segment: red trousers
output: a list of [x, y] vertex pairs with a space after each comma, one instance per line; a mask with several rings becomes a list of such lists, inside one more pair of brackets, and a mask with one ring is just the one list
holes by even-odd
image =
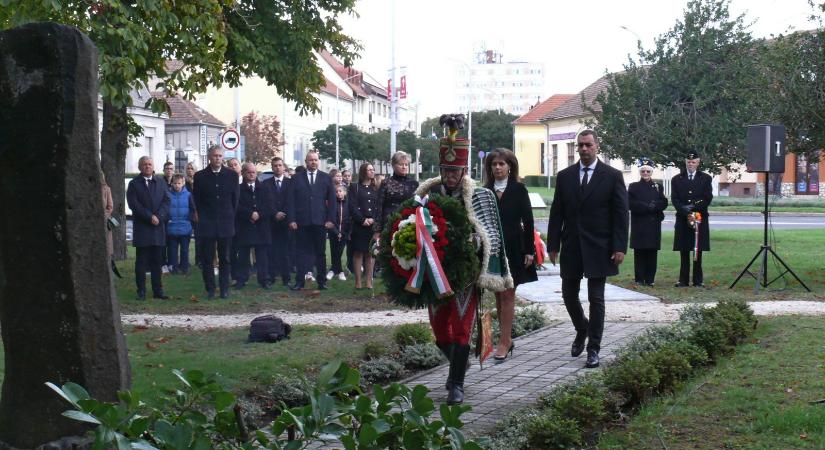
[[462, 345], [468, 345], [470, 341], [476, 314], [476, 306], [478, 299], [477, 292], [474, 288], [463, 303], [460, 299], [455, 299], [435, 306], [431, 305], [428, 307], [430, 323], [438, 344], [443, 344], [456, 343]]

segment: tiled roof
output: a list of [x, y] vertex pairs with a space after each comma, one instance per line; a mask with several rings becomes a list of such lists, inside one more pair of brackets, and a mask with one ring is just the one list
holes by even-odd
[[351, 67], [347, 67], [333, 55], [325, 49], [319, 52], [321, 56], [336, 72], [343, 80], [353, 77], [345, 82], [352, 88], [356, 95], [364, 97], [367, 97], [368, 95], [362, 86], [363, 82], [363, 73]]
[[518, 118], [511, 123], [514, 125], [541, 124], [541, 119], [572, 98], [576, 96], [572, 94], [557, 94], [550, 97], [546, 100], [532, 107], [530, 111]]
[[336, 85], [332, 81], [325, 77], [325, 85], [321, 87], [322, 91], [334, 96], [337, 94], [340, 99], [352, 102], [354, 101], [354, 98], [348, 93], [344, 90], [338, 89]]
[[[168, 123], [184, 125], [193, 124], [207, 124], [221, 127], [225, 127], [226, 125], [207, 111], [199, 107], [194, 103], [180, 97], [165, 97], [171, 111]], [[152, 95], [158, 97], [164, 97], [163, 93], [153, 92]]]
[[594, 103], [596, 96], [601, 92], [607, 88], [608, 84], [607, 74], [597, 80], [586, 88], [546, 115], [540, 120], [544, 121], [558, 119], [578, 117], [590, 115], [590, 113], [583, 108], [582, 101], [583, 96], [585, 104], [592, 107], [597, 111], [601, 110], [600, 105]]

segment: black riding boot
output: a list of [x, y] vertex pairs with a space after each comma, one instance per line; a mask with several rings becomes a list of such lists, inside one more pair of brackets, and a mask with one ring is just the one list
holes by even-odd
[[[441, 350], [448, 362], [452, 362], [452, 355], [455, 344], [453, 343], [436, 343], [437, 347]], [[451, 382], [451, 378], [450, 380], [449, 376], [445, 384], [445, 389], [450, 391]]]
[[453, 351], [453, 357], [450, 364], [449, 379], [451, 382], [449, 389], [447, 400], [448, 405], [462, 404], [464, 400], [464, 382], [470, 350], [470, 346], [456, 344]]

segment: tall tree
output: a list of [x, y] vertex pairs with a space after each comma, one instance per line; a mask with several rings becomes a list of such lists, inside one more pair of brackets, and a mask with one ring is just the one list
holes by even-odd
[[245, 143], [245, 159], [256, 164], [261, 163], [267, 163], [275, 156], [280, 153], [280, 149], [283, 144], [280, 133], [280, 123], [275, 116], [263, 115], [258, 115], [254, 110], [243, 117], [241, 121], [240, 134], [244, 137]]
[[[354, 0], [329, 0], [322, 2], [281, 2], [273, 0], [145, 0], [53, 1], [1, 0], [0, 25], [3, 29], [34, 21], [53, 21], [77, 27], [91, 38], [100, 52], [100, 93], [103, 99], [103, 120], [101, 136], [101, 162], [112, 189], [116, 218], [123, 220], [125, 196], [123, 183], [128, 135], [141, 133], [125, 112], [131, 104], [131, 90], [142, 86], [191, 99], [210, 85], [220, 86], [225, 82], [235, 87], [244, 76], [261, 76], [284, 97], [295, 102], [302, 112], [318, 110], [315, 94], [323, 83], [323, 76], [312, 51], [328, 48], [349, 65], [360, 45], [342, 32], [339, 16], [353, 13]], [[168, 106], [163, 99], [154, 97], [146, 103], [155, 113], [168, 112]], [[122, 226], [115, 242], [116, 256], [125, 257], [125, 230]], [[154, 76], [162, 81], [157, 87], [147, 85]], [[175, 66], [167, 66], [167, 60], [179, 61]]]
[[744, 125], [770, 117], [765, 100], [766, 77], [743, 16], [730, 18], [728, 0], [690, 0], [682, 17], [673, 28], [656, 39], [654, 49], [649, 51], [639, 48], [637, 60], [630, 59], [623, 72], [608, 75], [608, 88], [596, 97], [596, 105], [585, 105], [596, 118], [592, 124], [599, 133], [603, 151], [611, 157], [619, 157], [628, 162], [642, 156], [652, 157], [660, 164], [681, 164], [688, 150], [697, 150], [702, 156], [705, 167], [714, 172], [744, 160], [745, 136]]
[[[340, 162], [347, 160], [357, 160], [364, 159], [364, 150], [366, 134], [353, 124], [339, 126], [339, 158]], [[319, 151], [321, 156], [329, 163], [335, 163], [335, 124], [329, 124], [326, 129], [314, 131], [312, 141], [313, 147]]]
[[501, 113], [495, 110], [473, 112], [472, 117], [472, 144], [474, 153], [480, 150], [487, 152], [496, 148], [505, 148], [510, 149], [513, 145], [513, 128], [512, 123], [518, 116], [506, 113]]
[[820, 151], [825, 145], [825, 116], [822, 106], [825, 101], [825, 34], [821, 14], [825, 9], [825, 3], [813, 5], [814, 11], [812, 18], [817, 25], [813, 30], [797, 32], [778, 36], [766, 45], [764, 49], [771, 89], [771, 103], [775, 109], [775, 117], [777, 122], [785, 125], [787, 132], [787, 148], [791, 151], [805, 154], [809, 160], [816, 161], [820, 159]]

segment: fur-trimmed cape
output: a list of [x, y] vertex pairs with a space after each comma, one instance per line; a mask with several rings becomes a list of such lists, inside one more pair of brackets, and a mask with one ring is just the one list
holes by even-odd
[[[477, 191], [489, 191], [485, 188], [478, 186], [469, 176], [463, 176], [461, 183], [462, 201], [470, 221], [481, 241], [482, 247], [482, 269], [476, 284], [480, 287], [496, 292], [501, 292], [514, 287], [514, 283], [509, 271], [509, 267], [503, 245], [503, 236], [500, 229], [498, 238], [502, 243], [498, 256], [500, 263], [500, 272], [491, 271], [491, 237], [477, 216], [473, 206], [473, 197]], [[435, 177], [422, 182], [416, 191], [416, 195], [423, 196], [429, 194], [432, 189], [442, 184], [441, 177]], [[494, 202], [492, 207], [496, 208], [495, 215], [499, 214]]]

